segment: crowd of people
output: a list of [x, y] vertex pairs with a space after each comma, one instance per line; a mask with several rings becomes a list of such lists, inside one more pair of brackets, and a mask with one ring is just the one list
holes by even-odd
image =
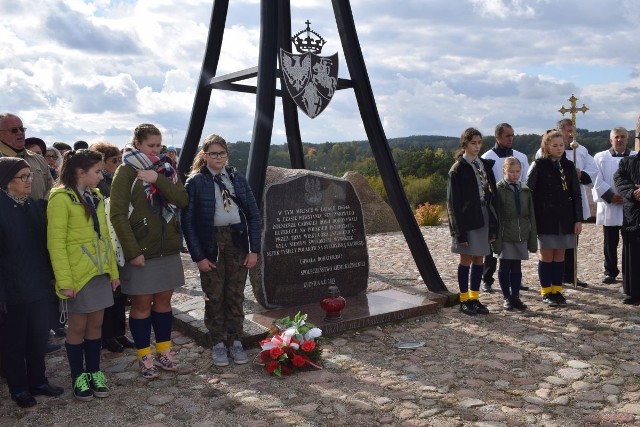
[[[568, 304], [562, 291], [564, 283], [585, 288], [589, 285], [577, 278], [578, 237], [581, 233], [582, 223], [591, 216], [587, 194], [590, 189], [597, 206], [596, 224], [603, 226], [604, 267], [602, 283], [616, 284], [618, 275], [622, 273], [623, 304], [640, 305], [640, 271], [632, 261], [634, 254], [640, 253], [640, 165], [636, 153], [628, 148], [628, 131], [623, 127], [613, 128], [610, 133], [610, 147], [592, 157], [586, 148], [574, 142], [575, 127], [569, 118], [556, 122], [556, 127], [543, 133], [539, 149], [530, 165], [526, 156], [513, 148], [514, 129], [507, 123], [500, 123], [495, 130], [496, 145], [479, 157], [483, 135], [475, 128], [465, 129], [461, 136], [460, 146], [448, 175], [447, 210], [452, 240], [452, 252], [460, 256], [457, 276], [460, 295], [460, 311], [467, 315], [489, 314], [488, 308], [479, 301], [480, 291], [491, 292], [496, 270], [505, 310], [526, 310], [527, 306], [520, 297], [520, 291], [530, 289], [522, 283], [521, 261], [529, 259], [529, 253], [538, 253], [538, 275], [542, 302], [551, 306], [562, 307]], [[617, 250], [621, 237], [623, 242], [621, 268], [618, 268]], [[640, 139], [640, 118], [636, 130], [636, 139]]]
[[[163, 144], [160, 130], [153, 124], [142, 123], [134, 129], [131, 142], [122, 149], [105, 142], [91, 144], [78, 140], [71, 146], [59, 141], [48, 147], [41, 138], [25, 138], [26, 130], [19, 115], [0, 112], [0, 341], [0, 372], [5, 378], [12, 400], [23, 409], [37, 405], [36, 396], [60, 396], [65, 388], [47, 381], [45, 362], [50, 332], [64, 337], [73, 394], [80, 401], [109, 397], [108, 378], [100, 367], [101, 349], [116, 352], [135, 347], [141, 376], [150, 379], [158, 377], [161, 371], [178, 371], [171, 348], [172, 316], [171, 298], [175, 289], [185, 283], [180, 253], [183, 247], [183, 233], [193, 261], [198, 265], [207, 299], [205, 322], [215, 340], [214, 363], [219, 366], [227, 365], [231, 357], [237, 365], [249, 362], [242, 344], [243, 290], [249, 268], [255, 267], [261, 247], [257, 204], [244, 176], [227, 164], [228, 150], [225, 140], [216, 134], [205, 139], [185, 186], [177, 176], [177, 149]], [[124, 255], [121, 263], [115, 253]], [[127, 323], [132, 339], [126, 335]], [[127, 322], [126, 305], [130, 306]]]
[[[216, 367], [249, 362], [242, 344], [244, 287], [249, 269], [257, 264], [261, 246], [259, 210], [246, 178], [228, 163], [228, 144], [219, 134], [205, 137], [184, 185], [177, 175], [177, 149], [163, 145], [161, 131], [153, 124], [143, 123], [134, 128], [131, 142], [121, 149], [111, 143], [76, 141], [72, 146], [58, 141], [50, 146], [38, 137], [27, 138], [22, 120], [16, 114], [0, 113], [0, 341], [0, 372], [5, 378], [12, 399], [23, 409], [37, 404], [35, 396], [60, 396], [65, 389], [48, 381], [44, 364], [51, 332], [64, 337], [74, 397], [83, 401], [110, 396], [107, 377], [100, 367], [101, 350], [117, 352], [134, 347], [141, 376], [149, 380], [179, 368], [171, 348], [173, 291], [185, 282], [180, 253], [185, 242], [193, 262], [197, 264], [205, 299], [205, 324], [213, 340], [212, 355]], [[576, 254], [583, 221], [590, 216], [586, 191], [590, 190], [597, 204], [596, 223], [603, 226], [604, 248], [603, 284], [616, 283], [621, 272], [625, 304], [640, 305], [639, 269], [632, 260], [640, 250], [640, 160], [628, 146], [628, 131], [621, 126], [610, 130], [610, 147], [592, 157], [584, 147], [573, 143], [574, 129], [571, 120], [564, 119], [543, 134], [539, 150], [531, 164], [527, 156], [513, 148], [514, 128], [506, 122], [495, 127], [495, 145], [481, 156], [483, 135], [475, 128], [465, 129], [448, 178], [447, 205], [453, 252], [459, 255], [458, 280], [461, 313], [471, 316], [489, 314], [489, 309], [480, 302], [480, 292], [491, 292], [496, 272], [505, 310], [527, 310], [520, 291], [528, 289], [522, 282], [522, 262], [537, 252], [541, 301], [552, 306], [567, 306], [562, 284], [587, 287], [576, 275]], [[620, 269], [616, 255], [621, 237], [623, 250]]]

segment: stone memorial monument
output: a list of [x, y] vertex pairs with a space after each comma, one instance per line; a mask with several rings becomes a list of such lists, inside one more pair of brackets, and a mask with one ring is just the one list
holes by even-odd
[[354, 296], [366, 291], [369, 267], [362, 207], [353, 185], [348, 181], [318, 172], [269, 167], [266, 184], [261, 215], [263, 222], [263, 247], [259, 268], [251, 269], [251, 280], [256, 300], [267, 308], [295, 306], [320, 301], [326, 294], [329, 286], [336, 285], [344, 297]]
[[[342, 55], [350, 78], [340, 78], [337, 67], [339, 55], [319, 56], [321, 48], [328, 42], [310, 28], [311, 21], [305, 22], [306, 27], [291, 37], [291, 0], [260, 0], [260, 34], [258, 66], [223, 75], [217, 73], [225, 28], [229, 27], [226, 22], [230, 0], [216, 0], [213, 5], [206, 48], [188, 129], [178, 167], [179, 176], [184, 177], [197, 153], [213, 89], [256, 94], [256, 107], [246, 176], [258, 203], [262, 203], [274, 120], [276, 98], [280, 97], [292, 169], [306, 169], [298, 112], [300, 108], [310, 117], [316, 118], [339, 91], [348, 89], [354, 92], [363, 125], [384, 185], [391, 208], [404, 235], [422, 278], [430, 291], [440, 293], [454, 300], [458, 297], [448, 291], [437, 270], [405, 194], [379, 115], [361, 49], [349, 0], [335, 0], [331, 2], [342, 47]], [[255, 85], [242, 82], [256, 78]], [[293, 47], [301, 54], [293, 57]], [[279, 53], [283, 53], [279, 60], [284, 63], [278, 66]]]

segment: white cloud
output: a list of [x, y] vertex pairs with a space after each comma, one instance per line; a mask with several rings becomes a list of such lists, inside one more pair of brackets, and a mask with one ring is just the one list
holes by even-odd
[[525, 3], [530, 3], [524, 0], [523, 0], [471, 0], [471, 3], [479, 10], [481, 15], [485, 17], [492, 18], [496, 17], [501, 19], [514, 18], [531, 18], [536, 15], [534, 7]]
[[[521, 133], [542, 132], [559, 118], [558, 109], [573, 93], [591, 109], [578, 119], [578, 127], [598, 130], [622, 125], [633, 129], [640, 107], [639, 89], [640, 75], [633, 51], [639, 35], [636, 24], [640, 13], [632, 0], [551, 2], [547, 0], [470, 0], [464, 1], [426, 0], [351, 0], [353, 15], [379, 113], [388, 138], [427, 133], [457, 136], [464, 127], [475, 126], [490, 134], [497, 123], [508, 120]], [[22, 115], [31, 135], [44, 137], [48, 142], [107, 139], [122, 145], [130, 139], [131, 130], [141, 122], [154, 122], [165, 131], [165, 140], [180, 146], [186, 133], [205, 47], [212, 5], [210, 0], [185, 0], [178, 5], [171, 0], [54, 0], [50, 1], [24, 0], [17, 2], [0, 2], [0, 38], [4, 47], [0, 52], [0, 108]], [[230, 2], [217, 76], [257, 66], [259, 51], [260, 1], [254, 0]], [[342, 141], [366, 138], [353, 90], [340, 90], [322, 115], [312, 120], [299, 113], [302, 139], [309, 142]], [[250, 140], [254, 123], [255, 95], [214, 90], [203, 134], [218, 132], [231, 141]], [[327, 41], [323, 55], [340, 54], [340, 78], [350, 78], [330, 1], [292, 2], [292, 34], [304, 28], [306, 19]], [[282, 143], [286, 138], [282, 121], [281, 100], [277, 99], [272, 143]], [[256, 84], [254, 79], [238, 83]]]

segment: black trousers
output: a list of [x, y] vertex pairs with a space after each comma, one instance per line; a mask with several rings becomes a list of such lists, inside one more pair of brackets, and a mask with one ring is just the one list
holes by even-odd
[[578, 248], [578, 239], [576, 236], [576, 244], [575, 248], [565, 249], [564, 272], [564, 278], [563, 283], [574, 283], [574, 275], [576, 267], [576, 262], [574, 255], [575, 252]]
[[483, 273], [482, 278], [483, 282], [490, 286], [494, 283], [495, 280], [493, 276], [496, 271], [497, 265], [497, 259], [491, 254], [489, 255], [485, 256], [483, 266]]
[[640, 266], [637, 261], [640, 256], [640, 231], [625, 231], [623, 241], [623, 290], [624, 294], [633, 298], [640, 298]]
[[[603, 226], [603, 237], [604, 259], [604, 274], [615, 278], [620, 272], [617, 265], [617, 250], [620, 239], [622, 227], [618, 226]], [[624, 270], [624, 251], [623, 256], [622, 265]], [[624, 240], [624, 235], [621, 236]]]
[[51, 303], [50, 299], [43, 299], [38, 301], [24, 304], [8, 305], [4, 322], [0, 327], [0, 337], [3, 366], [5, 370], [6, 378], [10, 393], [15, 394], [43, 384], [47, 382], [45, 371], [45, 357], [50, 325], [50, 315]]
[[126, 329], [126, 305], [127, 295], [122, 294], [118, 287], [113, 296], [114, 298], [114, 304], [104, 310], [104, 315], [102, 327], [102, 338], [105, 339], [125, 335]]

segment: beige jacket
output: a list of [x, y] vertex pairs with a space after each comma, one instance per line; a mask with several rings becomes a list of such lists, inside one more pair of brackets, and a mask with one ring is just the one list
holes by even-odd
[[51, 190], [53, 184], [53, 180], [45, 158], [26, 149], [18, 153], [11, 147], [3, 143], [0, 143], [0, 157], [19, 157], [24, 159], [30, 167], [34, 175], [32, 185], [31, 197], [36, 200], [43, 199], [48, 199], [50, 190]]

